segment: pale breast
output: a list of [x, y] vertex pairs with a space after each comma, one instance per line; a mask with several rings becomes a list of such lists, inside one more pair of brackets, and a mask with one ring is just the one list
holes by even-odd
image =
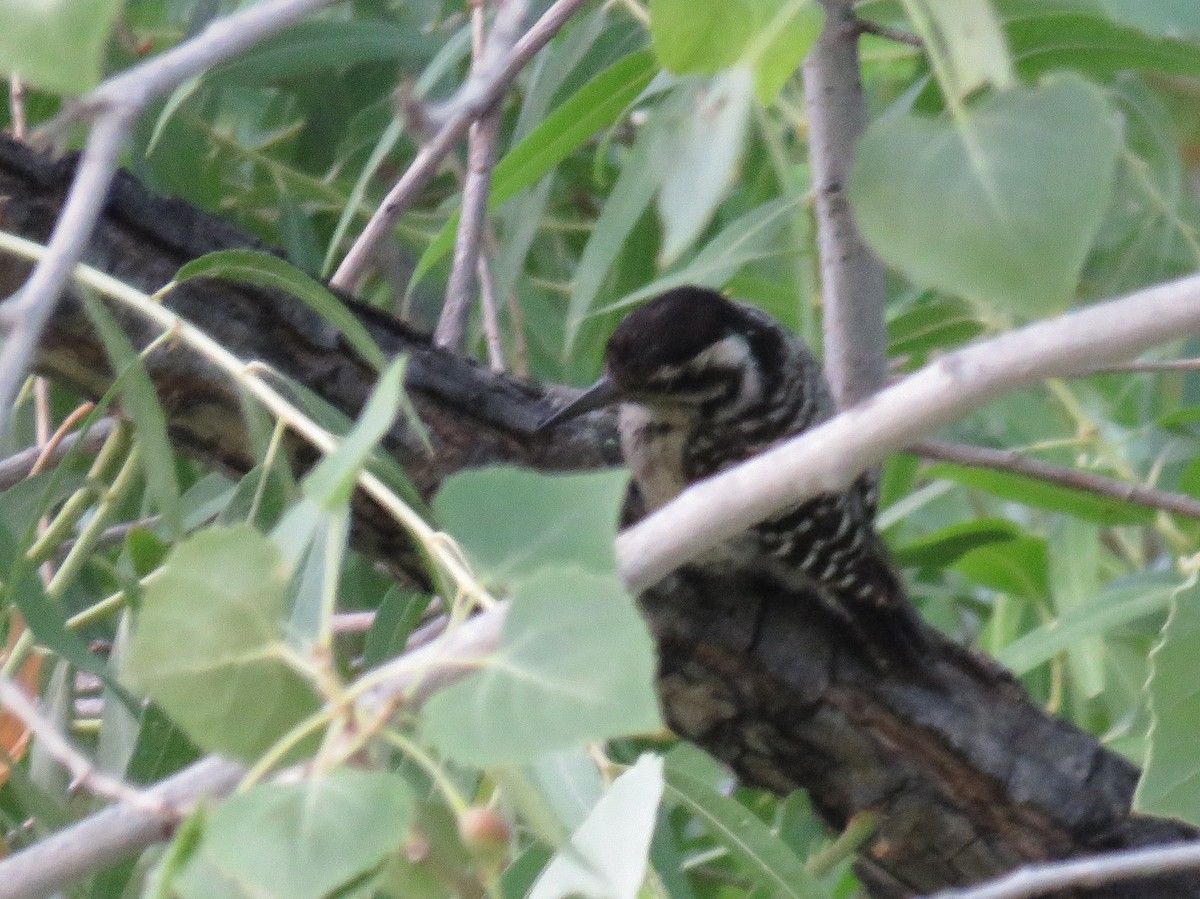
[[660, 409], [652, 410], [640, 404], [621, 403], [618, 422], [622, 453], [641, 492], [648, 513], [660, 508], [680, 493], [687, 484], [682, 468], [683, 448], [690, 430], [690, 417], [681, 409], [677, 411]]

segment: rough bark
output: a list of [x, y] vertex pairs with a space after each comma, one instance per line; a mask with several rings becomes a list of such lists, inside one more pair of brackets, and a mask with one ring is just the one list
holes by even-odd
[[[661, 698], [677, 731], [730, 763], [746, 781], [783, 793], [799, 787], [808, 790], [818, 811], [835, 828], [868, 808], [880, 814], [880, 830], [862, 851], [860, 870], [873, 896], [896, 897], [979, 881], [1026, 862], [1195, 838], [1195, 830], [1177, 822], [1131, 815], [1129, 808], [1138, 770], [1078, 729], [1041, 711], [1003, 670], [931, 632], [937, 658], [919, 670], [895, 670], [882, 678], [819, 604], [781, 603], [751, 582], [730, 580], [727, 591], [657, 590], [642, 604], [661, 647]], [[409, 391], [433, 439], [433, 454], [402, 429], [393, 430], [387, 445], [423, 492], [431, 492], [443, 476], [467, 466], [503, 462], [548, 470], [612, 465], [616, 451], [611, 419], [601, 415], [538, 435], [533, 428], [551, 407], [547, 389], [498, 375], [443, 351], [385, 315], [354, 306], [387, 352], [410, 352]], [[353, 416], [371, 387], [371, 373], [318, 317], [293, 299], [256, 288], [202, 282], [171, 293], [167, 303], [246, 359], [262, 358]], [[211, 250], [253, 245], [244, 235], [180, 202], [155, 199], [124, 175], [116, 183], [87, 261], [132, 284], [151, 290], [168, 281], [181, 263]], [[236, 391], [205, 364], [178, 348], [152, 355], [149, 365], [179, 449], [214, 465], [242, 471], [251, 463]], [[50, 229], [71, 163], [55, 164], [7, 142], [0, 144], [0, 216], [5, 229], [41, 240]], [[77, 303], [69, 302], [54, 317], [38, 363], [41, 370], [91, 396], [111, 382], [101, 349]], [[405, 538], [364, 504], [359, 509], [356, 536], [363, 551], [419, 578]], [[1200, 877], [1181, 875], [1073, 893], [1097, 897], [1200, 897]], [[11, 291], [27, 266], [0, 258], [0, 290]], [[136, 345], [154, 336], [128, 315], [121, 317]]]

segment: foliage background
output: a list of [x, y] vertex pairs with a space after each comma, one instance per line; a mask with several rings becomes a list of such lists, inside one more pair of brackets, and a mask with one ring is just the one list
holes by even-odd
[[[319, 751], [317, 773], [303, 784], [262, 784], [189, 821], [171, 846], [80, 885], [78, 895], [113, 896], [170, 888], [182, 895], [558, 895], [580, 884], [579, 856], [594, 860], [607, 895], [854, 895], [854, 877], [798, 794], [784, 799], [736, 788], [711, 760], [654, 732], [650, 641], [615, 579], [608, 548], [623, 477], [604, 473], [569, 481], [500, 470], [458, 476], [436, 498], [431, 516], [464, 547], [474, 574], [449, 589], [456, 612], [487, 594], [516, 597], [504, 644], [475, 677], [439, 694], [420, 715], [348, 745], [318, 710], [401, 649], [430, 599], [394, 586], [345, 549], [346, 493], [378, 431], [401, 404], [392, 370], [350, 446], [300, 485], [271, 458], [239, 484], [165, 456], [146, 410], [91, 478], [119, 490], [86, 497], [113, 521], [149, 521], [42, 591], [14, 572], [0, 601], [15, 640], [17, 601], [58, 627], [40, 679], [46, 709], [113, 774], [148, 784], [207, 750], [269, 766]], [[866, 236], [889, 265], [888, 351], [898, 374], [977, 336], [1197, 269], [1200, 16], [1186, 2], [979, 0], [939, 12], [933, 4], [866, 1], [858, 16], [923, 37], [926, 49], [866, 33], [861, 52], [871, 119], [849, 189]], [[766, 309], [820, 347], [821, 317], [804, 99], [796, 66], [821, 25], [814, 3], [631, 1], [586, 7], [506, 95], [488, 244], [509, 368], [542, 380], [583, 384], [596, 374], [605, 338], [626, 306], [676, 283], [707, 283]], [[1194, 775], [1197, 521], [996, 471], [898, 456], [886, 467], [879, 522], [927, 619], [998, 656], [1042, 702], [1147, 768], [1142, 807], [1200, 822]], [[325, 277], [427, 135], [422, 117], [461, 83], [470, 60], [469, 22], [456, 3], [360, 0], [340, 4], [191, 82], [140, 122], [125, 163], [146, 184], [215, 212], [283, 250], [297, 269]], [[1200, 374], [1107, 372], [1008, 395], [958, 423], [944, 435], [1200, 497]], [[32, 5], [0, 1], [0, 62], [32, 83], [23, 105], [33, 125], [57, 113], [61, 98], [187, 37], [238, 4], [168, 0]], [[439, 310], [464, 163], [450, 162], [398, 226], [388, 266], [359, 293], [429, 329]], [[0, 791], [0, 814], [10, 851], [90, 810], [35, 742], [10, 769]], [[38, 517], [87, 485], [79, 461], [0, 496], [6, 560], [22, 559]], [[333, 637], [334, 606], [378, 613], [366, 635]], [[76, 703], [77, 668], [104, 675], [102, 712]], [[5, 439], [11, 452], [34, 441], [32, 403]], [[107, 664], [84, 660], [71, 633], [112, 644]], [[371, 755], [371, 772], [339, 765], [354, 750]], [[1195, 356], [1195, 339], [1183, 336], [1163, 356]], [[146, 709], [121, 699], [124, 688], [155, 698]], [[11, 652], [5, 673], [18, 673], [26, 654]], [[486, 808], [482, 835], [463, 823]], [[54, 394], [61, 415], [74, 401]]]

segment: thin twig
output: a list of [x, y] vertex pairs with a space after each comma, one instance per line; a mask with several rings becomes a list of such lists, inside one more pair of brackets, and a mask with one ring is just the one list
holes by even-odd
[[449, 107], [451, 111], [436, 136], [419, 151], [413, 162], [389, 193], [343, 260], [330, 282], [336, 288], [351, 289], [362, 279], [378, 246], [385, 241], [398, 220], [436, 172], [441, 162], [466, 133], [471, 123], [496, 102], [519, 72], [587, 0], [557, 0], [516, 44], [484, 82], [474, 85], [471, 78]]
[[[501, 115], [498, 102], [471, 127], [468, 142], [468, 166], [463, 189], [463, 201], [445, 302], [434, 336], [435, 344], [456, 351], [465, 349], [470, 313], [473, 304], [481, 239], [485, 226], [492, 171], [496, 161]], [[485, 50], [482, 34], [484, 13], [481, 0], [473, 8], [476, 52], [473, 73], [483, 67], [487, 54], [508, 54], [517, 37], [517, 27], [524, 18], [526, 7], [524, 0], [504, 0], [498, 6], [492, 35]]]
[[809, 130], [809, 153], [816, 204], [817, 234], [822, 280], [825, 367], [838, 408], [847, 408], [878, 390], [885, 383], [887, 372], [887, 338], [884, 319], [885, 286], [883, 265], [867, 246], [854, 223], [846, 192], [855, 145], [867, 122], [867, 112], [862, 90], [855, 29], [852, 0], [821, 0], [828, 16], [821, 35], [803, 63], [804, 92]]
[[1150, 847], [1022, 868], [980, 887], [945, 891], [931, 895], [928, 899], [1027, 899], [1082, 887], [1096, 887], [1118, 881], [1200, 869], [1200, 843], [1190, 843]]
[[148, 814], [158, 815], [171, 811], [161, 801], [98, 770], [95, 765], [63, 735], [49, 718], [45, 717], [23, 690], [7, 677], [0, 673], [0, 703], [21, 721], [34, 735], [44, 750], [72, 775], [72, 787], [81, 787], [96, 795], [122, 803]]
[[9, 104], [12, 136], [19, 140], [24, 140], [26, 136], [27, 126], [25, 103], [27, 88], [24, 80], [20, 75], [12, 74], [9, 78]]
[[617, 556], [622, 578], [631, 592], [643, 590], [697, 554], [810, 496], [844, 489], [860, 473], [880, 463], [887, 454], [908, 446], [934, 429], [1003, 394], [1053, 377], [1072, 376], [1100, 365], [1114, 364], [1200, 328], [1200, 275], [1191, 275], [1021, 328], [949, 354], [814, 429], [748, 461], [697, 484], [617, 538]]
[[477, 272], [479, 282], [484, 334], [488, 352], [489, 364], [492, 370], [498, 372], [506, 372], [506, 367], [495, 292], [495, 283], [486, 252], [481, 252], [478, 257]]
[[1183, 372], [1200, 371], [1200, 359], [1189, 358], [1176, 360], [1137, 360], [1117, 365], [1098, 367], [1085, 374], [1092, 374], [1152, 373], [1171, 372]]
[[1125, 481], [1050, 463], [1023, 455], [1014, 451], [956, 444], [934, 440], [923, 440], [908, 446], [908, 451], [926, 458], [964, 465], [1014, 473], [1070, 488], [1200, 520], [1200, 501], [1186, 495], [1130, 483]]
[[860, 34], [870, 34], [920, 49], [924, 46], [920, 37], [909, 32], [866, 19], [856, 18], [854, 23], [856, 32]]

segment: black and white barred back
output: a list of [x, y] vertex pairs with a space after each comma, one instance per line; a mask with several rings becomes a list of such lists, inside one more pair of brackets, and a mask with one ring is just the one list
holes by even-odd
[[[622, 523], [624, 527], [669, 501], [686, 486], [759, 453], [826, 420], [833, 412], [832, 397], [819, 365], [805, 344], [760, 310], [728, 300], [707, 289], [685, 287], [664, 294], [625, 317], [608, 342], [605, 360], [606, 374], [622, 402], [619, 419], [623, 454], [634, 475]], [[821, 495], [763, 522], [689, 566], [702, 574], [705, 566], [748, 568], [820, 601], [877, 651], [910, 654], [924, 648], [918, 621], [873, 524], [876, 498], [873, 479], [864, 475], [843, 493]]]

